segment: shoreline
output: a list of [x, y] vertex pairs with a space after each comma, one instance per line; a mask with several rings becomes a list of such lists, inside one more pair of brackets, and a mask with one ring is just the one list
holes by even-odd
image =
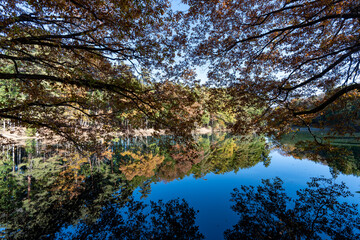
[[[18, 127], [12, 130], [0, 130], [0, 139], [1, 145], [6, 144], [26, 145], [26, 140], [46, 140], [46, 137], [40, 135], [32, 136], [26, 136], [26, 131], [25, 133], [26, 128]], [[157, 131], [153, 129], [136, 129], [128, 132], [128, 136], [145, 136], [143, 137], [152, 136], [155, 134], [161, 135], [165, 135], [165, 130]], [[193, 131], [192, 134], [210, 134], [214, 132], [225, 132], [229, 130], [223, 129], [215, 129], [203, 127], [202, 128], [198, 128]], [[115, 136], [123, 136], [127, 134], [123, 132], [116, 132], [112, 133], [109, 133]], [[54, 138], [50, 141], [57, 141]], [[60, 137], [58, 140], [60, 141]]]

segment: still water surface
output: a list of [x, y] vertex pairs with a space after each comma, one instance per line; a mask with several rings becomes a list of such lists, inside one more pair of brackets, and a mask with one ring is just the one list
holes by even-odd
[[97, 158], [80, 156], [75, 153], [66, 153], [66, 149], [51, 152], [31, 143], [24, 147], [18, 147], [14, 163], [13, 159], [4, 157], [1, 163], [1, 173], [0, 224], [3, 228], [3, 237], [11, 239], [241, 239], [266, 239], [270, 236], [276, 239], [358, 239], [360, 219], [358, 206], [350, 205], [359, 203], [360, 143], [354, 138], [334, 138], [329, 145], [320, 146], [309, 142], [301, 144], [299, 140], [311, 140], [307, 133], [302, 132], [295, 136], [289, 136], [279, 141], [259, 136], [235, 137], [223, 134], [197, 136], [197, 148], [191, 148], [172, 143], [170, 147], [153, 138], [140, 138], [128, 140], [116, 139], [110, 150]]

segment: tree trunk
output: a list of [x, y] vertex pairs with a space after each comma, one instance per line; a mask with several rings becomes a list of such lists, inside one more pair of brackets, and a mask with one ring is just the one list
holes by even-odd
[[27, 197], [29, 201], [31, 200], [30, 196], [31, 190], [31, 175], [28, 175], [27, 178], [28, 186]]

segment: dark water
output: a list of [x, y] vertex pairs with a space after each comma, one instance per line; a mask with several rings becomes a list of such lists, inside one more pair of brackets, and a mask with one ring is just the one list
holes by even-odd
[[116, 139], [109, 149], [100, 154], [89, 153], [85, 156], [75, 153], [71, 147], [63, 146], [48, 148], [36, 142], [28, 142], [26, 146], [4, 147], [0, 168], [0, 224], [3, 238], [8, 239], [225, 239], [302, 239], [359, 239], [360, 216], [358, 207], [360, 186], [360, 143], [353, 137], [334, 137], [320, 145], [314, 143], [312, 137], [306, 131], [293, 136], [287, 136], [277, 141], [260, 136], [235, 137], [223, 134], [197, 136], [196, 145], [188, 146], [163, 138], [159, 140], [151, 138]]

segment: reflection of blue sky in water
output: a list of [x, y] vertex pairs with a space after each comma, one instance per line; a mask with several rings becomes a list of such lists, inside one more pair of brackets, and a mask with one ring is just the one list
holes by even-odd
[[[191, 176], [185, 178], [181, 180], [177, 180], [167, 183], [153, 183], [151, 186], [151, 193], [146, 201], [163, 199], [168, 200], [176, 198], [184, 198], [194, 209], [199, 210], [197, 217], [197, 223], [201, 232], [206, 236], [206, 239], [223, 239], [223, 232], [237, 223], [238, 217], [229, 207], [233, 204], [229, 201], [232, 190], [243, 185], [250, 185], [257, 186], [261, 183], [261, 179], [265, 179], [279, 177], [284, 181], [284, 187], [289, 197], [296, 197], [296, 190], [307, 187], [306, 182], [310, 181], [310, 177], [316, 177], [323, 176], [330, 179], [332, 176], [327, 166], [307, 160], [298, 160], [291, 157], [282, 156], [275, 149], [271, 154], [271, 164], [266, 168], [261, 162], [249, 169], [241, 169], [236, 174], [232, 172], [220, 175], [208, 174], [202, 179], [195, 179]], [[337, 178], [336, 182], [345, 182], [351, 192], [356, 194], [354, 198], [348, 198], [347, 202], [356, 203], [359, 198], [359, 194], [354, 193], [360, 189], [360, 183], [358, 178], [353, 176], [348, 176], [340, 174]], [[139, 193], [136, 197], [140, 197]]]
[[[332, 175], [329, 167], [321, 163], [317, 163], [306, 159], [298, 160], [293, 157], [281, 155], [282, 154], [288, 154], [285, 149], [293, 149], [291, 143], [282, 150], [272, 150], [270, 154], [271, 156], [270, 165], [266, 168], [261, 159], [256, 155], [259, 151], [245, 151], [252, 146], [257, 146], [248, 143], [254, 143], [253, 140], [248, 142], [244, 141], [240, 141], [240, 152], [245, 153], [238, 155], [240, 163], [227, 158], [223, 157], [222, 151], [215, 151], [210, 160], [216, 162], [216, 164], [225, 163], [226, 167], [220, 166], [221, 170], [226, 169], [236, 169], [240, 168], [237, 173], [231, 172], [221, 174], [207, 173], [203, 178], [195, 179], [192, 175], [186, 176], [190, 168], [184, 168], [184, 172], [176, 172], [180, 174], [169, 175], [169, 179], [174, 179], [170, 177], [187, 176], [182, 179], [166, 182], [162, 182], [165, 171], [170, 169], [164, 168], [162, 172], [158, 171], [159, 175], [149, 180], [152, 181], [161, 181], [156, 183], [151, 183], [151, 192], [145, 200], [145, 204], [149, 204], [150, 200], [157, 202], [159, 200], [167, 201], [178, 198], [184, 198], [191, 207], [199, 211], [196, 217], [196, 223], [199, 227], [200, 232], [206, 236], [206, 239], [223, 239], [223, 234], [226, 229], [229, 229], [238, 222], [239, 218], [230, 207], [234, 204], [230, 200], [230, 194], [234, 188], [240, 188], [241, 185], [249, 185], [256, 186], [260, 185], [262, 179], [271, 179], [278, 177], [282, 179], [287, 195], [293, 198], [297, 198], [296, 190], [303, 189], [307, 187], [306, 183], [310, 181], [312, 177], [320, 177], [331, 178]], [[345, 182], [351, 192], [355, 194], [355, 198], [348, 198], [347, 202], [357, 203], [360, 195], [355, 192], [360, 190], [360, 185], [359, 178], [353, 175], [346, 175], [339, 173], [336, 179], [336, 183]], [[226, 150], [230, 149], [232, 145], [228, 138], [223, 138], [213, 139], [214, 136], [205, 136], [200, 143], [205, 148], [210, 146], [207, 144], [222, 142], [219, 146], [220, 149]], [[71, 226], [64, 231], [57, 232], [57, 236], [67, 232], [70, 233], [77, 230]], [[115, 193], [122, 187], [116, 187], [109, 191], [110, 195]], [[135, 190], [135, 200], [140, 200], [141, 193]], [[214, 170], [219, 166], [211, 165], [210, 169]], [[186, 167], [192, 159], [184, 161]], [[252, 153], [257, 156], [255, 160], [251, 157]], [[148, 143], [155, 148], [158, 143], [152, 144]], [[141, 146], [146, 143], [139, 142], [138, 141], [138, 145]], [[237, 168], [231, 168], [232, 164], [236, 164]], [[208, 165], [203, 169], [208, 172]], [[116, 179], [121, 176], [117, 172]], [[52, 222], [56, 216], [51, 216]], [[99, 178], [98, 181], [102, 182], [103, 178]], [[106, 203], [109, 199], [107, 198], [103, 200]], [[135, 182], [144, 181], [135, 179]], [[181, 164], [174, 166], [180, 168]], [[199, 170], [196, 166], [193, 170]], [[205, 159], [206, 164], [210, 162]], [[133, 189], [139, 185], [135, 184]], [[225, 146], [229, 148], [220, 148]], [[88, 191], [92, 191], [90, 187]]]

